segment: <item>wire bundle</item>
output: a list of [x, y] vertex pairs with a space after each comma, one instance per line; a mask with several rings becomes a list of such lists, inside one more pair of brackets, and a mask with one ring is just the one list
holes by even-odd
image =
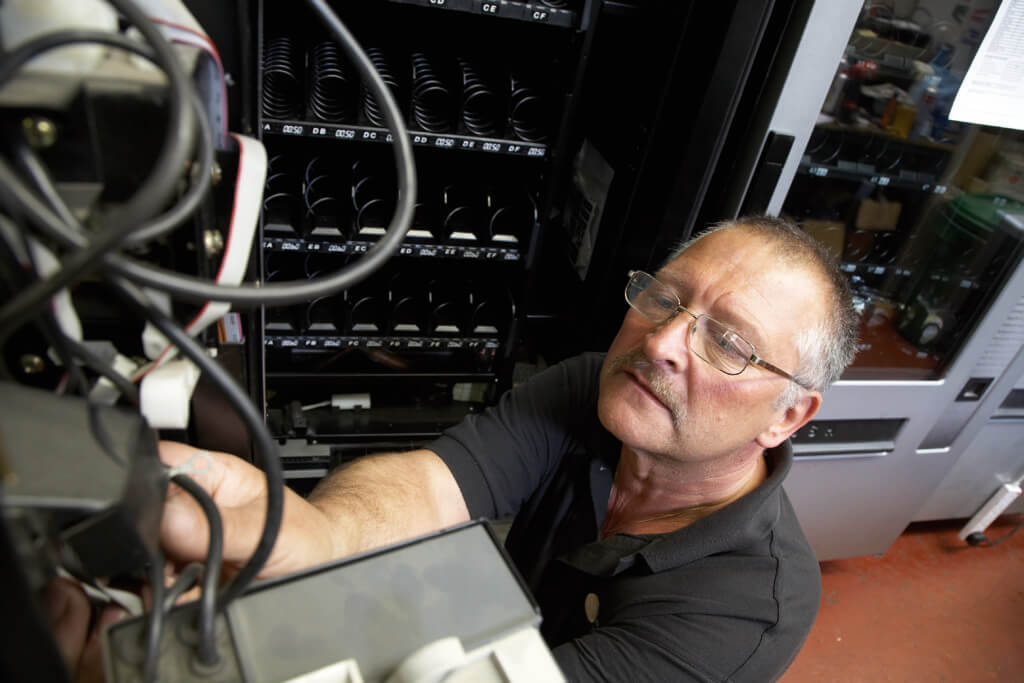
[[[149, 47], [116, 34], [76, 30], [43, 35], [0, 56], [0, 88], [27, 62], [40, 53], [69, 44], [98, 43], [138, 54], [156, 63], [167, 75], [170, 113], [164, 142], [151, 171], [130, 199], [95, 214], [96, 229], [87, 230], [64, 202], [43, 165], [22, 140], [11, 140], [16, 167], [0, 156], [0, 210], [21, 222], [12, 230], [0, 230], [2, 272], [15, 295], [0, 307], [0, 337], [6, 338], [24, 324], [36, 321], [55, 349], [69, 358], [64, 363], [72, 375], [80, 375], [74, 356], [81, 357], [132, 398], [136, 392], [118, 374], [66, 336], [50, 315], [52, 297], [93, 272], [103, 277], [128, 309], [152, 323], [222, 391], [252, 434], [256, 452], [268, 478], [264, 529], [253, 553], [228, 585], [219, 588], [219, 520], [216, 509], [199, 488], [183, 484], [200, 502], [210, 521], [211, 536], [199, 617], [199, 658], [205, 665], [217, 661], [213, 627], [215, 616], [247, 588], [268, 559], [282, 521], [283, 482], [276, 444], [244, 389], [173, 319], [152, 303], [141, 287], [153, 288], [179, 299], [200, 304], [210, 300], [228, 302], [238, 306], [285, 305], [331, 295], [359, 283], [398, 250], [412, 217], [417, 188], [411, 146], [400, 114], [390, 93], [354, 40], [323, 0], [306, 0], [350, 56], [358, 73], [382, 104], [382, 112], [393, 137], [400, 200], [387, 232], [363, 258], [343, 269], [320, 278], [261, 286], [227, 286], [135, 261], [119, 251], [124, 245], [152, 241], [189, 220], [208, 192], [213, 161], [212, 134], [192, 86], [167, 40], [132, 0], [109, 0], [142, 35]], [[288, 38], [269, 42], [264, 57], [264, 114], [283, 118], [294, 114], [291, 102], [301, 101], [296, 56]], [[149, 559], [154, 607], [149, 616], [144, 679], [156, 680], [164, 615], [163, 559], [158, 553]], [[59, 268], [43, 278], [30, 255], [32, 243], [44, 244], [60, 256]], [[197, 171], [184, 194], [176, 196], [186, 162], [194, 158]], [[24, 287], [15, 282], [17, 272], [30, 274], [31, 279]]]
[[308, 101], [309, 110], [314, 118], [329, 122], [351, 122], [355, 120], [357, 84], [351, 72], [351, 68], [342, 57], [339, 47], [331, 41], [324, 41], [314, 46], [310, 53], [310, 83]]
[[422, 52], [415, 52], [411, 55], [412, 77], [412, 110], [413, 120], [419, 128], [427, 132], [438, 133], [449, 132], [452, 128], [454, 99], [451, 87], [441, 75], [437, 59]]
[[300, 109], [302, 88], [301, 84], [302, 62], [302, 53], [289, 36], [279, 36], [266, 41], [263, 53], [262, 100], [263, 114], [269, 118], [288, 119], [301, 115]]

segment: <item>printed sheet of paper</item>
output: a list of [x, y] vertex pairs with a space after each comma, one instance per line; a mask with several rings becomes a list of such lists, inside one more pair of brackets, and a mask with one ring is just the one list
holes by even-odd
[[1003, 0], [954, 100], [949, 116], [950, 120], [1015, 129], [1024, 129], [1024, 0]]

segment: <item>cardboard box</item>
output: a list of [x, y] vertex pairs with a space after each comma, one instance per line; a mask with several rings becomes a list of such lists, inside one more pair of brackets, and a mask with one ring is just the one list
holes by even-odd
[[854, 227], [860, 230], [877, 231], [891, 231], [896, 229], [902, 208], [901, 202], [891, 201], [880, 201], [869, 199], [863, 199], [859, 205]]
[[803, 230], [824, 245], [837, 260], [841, 259], [844, 247], [845, 237], [845, 226], [843, 222], [837, 221], [814, 219], [806, 219], [800, 224]]

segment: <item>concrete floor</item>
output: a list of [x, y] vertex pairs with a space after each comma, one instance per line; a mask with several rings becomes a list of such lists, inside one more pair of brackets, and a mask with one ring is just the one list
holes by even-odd
[[[971, 548], [956, 538], [963, 521], [912, 524], [884, 556], [822, 562], [823, 596], [818, 618], [803, 649], [781, 683], [829, 682], [836, 683], [899, 681], [927, 682], [1024, 681], [1024, 528], [996, 548]], [[993, 541], [1013, 529], [1024, 516], [1012, 516], [999, 519], [986, 533]]]

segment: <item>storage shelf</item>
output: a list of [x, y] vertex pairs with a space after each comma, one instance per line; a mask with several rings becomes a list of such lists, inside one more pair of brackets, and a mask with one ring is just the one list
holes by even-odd
[[[422, 258], [432, 258], [502, 262], [519, 262], [522, 257], [519, 247], [492, 246], [480, 246], [476, 244], [420, 243], [406, 241], [399, 248], [395, 255]], [[340, 241], [328, 239], [269, 236], [265, 235], [262, 244], [264, 250], [274, 252], [318, 253], [344, 255], [365, 254], [377, 243], [373, 241], [357, 240]]]
[[321, 381], [336, 380], [352, 380], [367, 381], [399, 379], [462, 382], [487, 382], [496, 379], [496, 374], [487, 372], [415, 371], [381, 372], [302, 372], [268, 371], [265, 376], [270, 379], [305, 380]]
[[343, 335], [339, 336], [321, 335], [279, 335], [267, 332], [264, 338], [264, 345], [269, 348], [318, 349], [358, 348], [398, 350], [418, 350], [422, 351], [468, 349], [496, 349], [501, 346], [497, 337], [441, 337], [385, 336], [365, 336]]
[[868, 136], [887, 140], [908, 146], [951, 153], [955, 151], [956, 146], [950, 143], [934, 141], [926, 137], [903, 137], [874, 126], [850, 126], [835, 122], [819, 123], [814, 128], [826, 131], [841, 133], [845, 135], [862, 136]]
[[[539, 158], [544, 158], [549, 150], [546, 144], [505, 139], [480, 137], [449, 133], [434, 133], [410, 130], [409, 137], [414, 146], [442, 149], [455, 149], [473, 152]], [[388, 144], [392, 142], [392, 135], [386, 128], [296, 120], [263, 119], [262, 130], [264, 134], [277, 134], [286, 136], [354, 141]]]
[[869, 182], [877, 186], [898, 189], [905, 189], [938, 194], [943, 194], [948, 188], [944, 185], [938, 184], [935, 176], [921, 173], [904, 171], [894, 175], [887, 174], [868, 167], [864, 164], [859, 164], [852, 162], [836, 165], [815, 163], [806, 158], [800, 162], [798, 172], [802, 174], [822, 178], [833, 178], [844, 180], [862, 182]]
[[401, 4], [425, 7], [445, 11], [454, 11], [464, 13], [479, 14], [484, 16], [571, 28], [578, 24], [577, 14], [574, 10], [553, 8], [539, 2], [515, 2], [507, 0], [388, 0], [394, 4]]

